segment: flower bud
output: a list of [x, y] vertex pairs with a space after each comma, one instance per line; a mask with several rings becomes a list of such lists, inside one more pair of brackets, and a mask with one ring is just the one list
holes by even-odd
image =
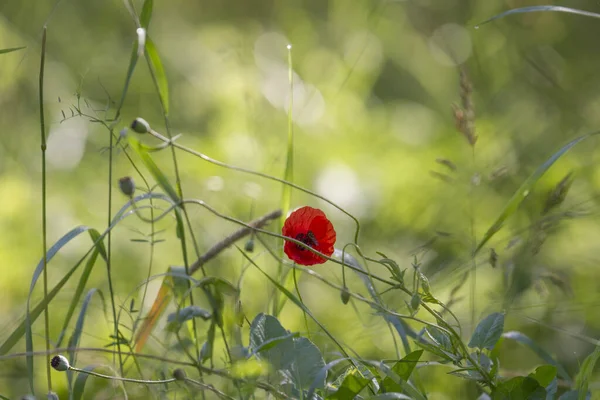
[[119, 186], [122, 193], [129, 197], [133, 197], [136, 187], [135, 189], [135, 184], [132, 178], [128, 176], [124, 177], [119, 179]]
[[350, 293], [347, 287], [343, 287], [341, 294], [341, 299], [344, 305], [348, 303], [350, 299]]
[[142, 118], [137, 117], [131, 124], [131, 129], [136, 132], [141, 134], [149, 132], [151, 128], [148, 122]]
[[253, 252], [254, 250], [254, 240], [252, 239], [250, 239], [246, 242], [245, 247], [245, 251], [249, 253]]
[[413, 311], [417, 311], [420, 305], [421, 301], [421, 296], [417, 293], [415, 293], [412, 297], [410, 303], [410, 305]]
[[51, 361], [51, 365], [55, 370], [60, 371], [66, 371], [70, 369], [70, 365], [68, 359], [62, 355], [58, 355], [53, 357]]
[[173, 371], [173, 376], [176, 380], [181, 381], [183, 381], [187, 379], [187, 377], [186, 373], [183, 369], [179, 368], [178, 368]]

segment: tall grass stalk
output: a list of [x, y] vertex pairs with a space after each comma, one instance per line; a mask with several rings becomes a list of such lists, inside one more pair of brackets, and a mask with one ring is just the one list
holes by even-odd
[[[43, 258], [43, 288], [45, 298], [48, 294], [47, 261], [47, 191], [46, 150], [47, 150], [45, 121], [44, 112], [44, 77], [46, 48], [47, 26], [43, 27], [39, 81], [39, 98], [40, 120], [41, 148], [42, 176], [42, 226]], [[50, 334], [49, 330], [50, 318], [49, 307], [44, 307], [44, 314], [46, 358], [46, 368], [48, 392], [52, 392], [52, 381], [50, 365]]]

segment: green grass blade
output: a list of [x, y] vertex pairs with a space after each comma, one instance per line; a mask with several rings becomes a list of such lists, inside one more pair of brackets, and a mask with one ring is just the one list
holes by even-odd
[[8, 48], [4, 49], [0, 49], [0, 54], [4, 54], [21, 50], [26, 48], [26, 46], [21, 46], [23, 47]]
[[500, 215], [494, 223], [485, 234], [475, 250], [473, 255], [477, 254], [482, 247], [500, 230], [507, 219], [513, 215], [524, 200], [531, 192], [537, 182], [551, 166], [569, 150], [579, 143], [592, 136], [599, 134], [600, 132], [594, 132], [579, 137], [566, 144], [535, 170], [532, 175], [528, 177], [518, 190], [514, 194], [512, 198], [508, 201]]
[[148, 153], [143, 148], [141, 144], [137, 139], [130, 135], [129, 138], [129, 142], [131, 146], [141, 159], [144, 164], [159, 185], [171, 199], [175, 204], [179, 204], [180, 200], [178, 194], [170, 183], [165, 175], [156, 164]]
[[[31, 296], [38, 280], [45, 270], [46, 265], [57, 253], [60, 249], [80, 234], [90, 229], [85, 226], [79, 226], [70, 231], [58, 240], [46, 253], [46, 257], [41, 260], [34, 271], [30, 286], [27, 300], [25, 326], [26, 346], [26, 351], [28, 354], [26, 357], [26, 361], [31, 390], [33, 391], [33, 380], [34, 362], [32, 354], [33, 350], [33, 341], [32, 326], [33, 322], [29, 312]], [[48, 302], [42, 310], [46, 310], [50, 302]]]
[[164, 110], [165, 115], [169, 115], [169, 98], [168, 83], [165, 71], [157, 50], [151, 38], [147, 34], [146, 39], [145, 48], [147, 57], [147, 61], [159, 92], [159, 96]]
[[[101, 292], [96, 289], [97, 288], [93, 288], [88, 291], [84, 300], [76, 323], [75, 328], [69, 340], [68, 344], [68, 348], [72, 350], [69, 351], [69, 361], [71, 365], [76, 365], [76, 358], [77, 352], [74, 350], [78, 347], [83, 329], [86, 314], [93, 295], [97, 292], [101, 300], [102, 300], [103, 310], [106, 311], [106, 306], [104, 297]], [[67, 371], [69, 386], [71, 388], [73, 371]]]
[[70, 303], [63, 325], [60, 335], [56, 343], [56, 347], [60, 347], [68, 326], [80, 299], [99, 254], [101, 254], [106, 263], [107, 256], [100, 234], [94, 229], [90, 229], [89, 232], [92, 240], [96, 245], [93, 252], [88, 260], [80, 278], [78, 285]]
[[[72, 394], [72, 400], [80, 400], [85, 398], [83, 396], [84, 392], [86, 383], [90, 375], [86, 373], [79, 372], [77, 377], [74, 382]], [[92, 372], [99, 368], [106, 368], [110, 370], [114, 375], [115, 373], [110, 366], [104, 365], [90, 365], [81, 369], [85, 371]], [[117, 381], [123, 392], [124, 399], [128, 398], [123, 382]]]
[[142, 10], [140, 18], [140, 21], [141, 27], [147, 30], [151, 19], [153, 8], [153, 0], [145, 0]]
[[139, 57], [138, 54], [138, 48], [139, 44], [136, 39], [133, 45], [131, 51], [129, 64], [121, 96], [114, 119], [116, 120], [118, 119], [126, 97], [133, 73]]
[[[288, 46], [288, 77], [290, 86], [288, 112], [288, 137], [286, 157], [286, 164], [283, 177], [284, 181], [293, 183], [294, 134], [293, 125], [293, 68], [291, 46]], [[291, 208], [291, 202], [292, 186], [283, 183], [280, 204], [280, 208], [284, 217], [280, 220], [279, 231], [283, 228], [284, 221]], [[289, 275], [289, 270], [284, 272], [282, 263], [279, 263], [278, 272], [278, 279], [283, 282], [285, 287], [291, 287], [293, 283], [293, 279]], [[286, 299], [285, 297], [280, 300], [277, 291], [273, 298], [273, 316], [277, 316], [285, 304]], [[283, 258], [283, 246], [279, 251], [280, 258]]]
[[544, 5], [542, 6], [535, 6], [525, 7], [509, 10], [505, 12], [499, 14], [475, 26], [477, 28], [480, 26], [501, 18], [514, 14], [536, 12], [560, 12], [580, 15], [590, 17], [596, 18], [600, 18], [600, 14], [595, 13], [587, 11], [560, 6], [548, 5]]
[[564, 366], [554, 359], [555, 358], [534, 341], [523, 333], [516, 331], [511, 331], [503, 333], [502, 337], [507, 339], [514, 340], [526, 346], [530, 349], [539, 357], [546, 362], [556, 367], [558, 375], [560, 378], [570, 382], [571, 378], [567, 372]]

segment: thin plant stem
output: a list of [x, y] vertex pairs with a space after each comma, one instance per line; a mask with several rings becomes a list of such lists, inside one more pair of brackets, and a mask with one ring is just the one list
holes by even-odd
[[[305, 304], [302, 297], [298, 284], [297, 273], [298, 269], [294, 268], [293, 269], [293, 277], [294, 287], [297, 295], [300, 301], [304, 304]], [[302, 309], [307, 334], [309, 339], [311, 339], [308, 325], [308, 321], [305, 310], [303, 310]]]
[[[47, 145], [46, 140], [44, 110], [44, 80], [45, 60], [46, 46], [47, 28], [46, 26], [43, 27], [39, 82], [39, 97], [40, 119], [42, 171], [42, 231], [43, 253], [43, 284], [44, 296], [48, 297], [47, 258], [47, 201], [46, 153]], [[50, 321], [49, 308], [47, 305], [44, 309], [45, 337], [45, 345], [47, 353], [46, 368], [48, 392], [52, 392], [52, 384], [50, 364], [50, 336], [49, 327]]]
[[[122, 377], [124, 371], [123, 360], [121, 352], [121, 340], [118, 327], [119, 321], [116, 310], [114, 290], [112, 279], [112, 261], [111, 254], [112, 248], [111, 244], [112, 234], [112, 230], [110, 229], [107, 234], [107, 258], [106, 262], [107, 268], [107, 277], [113, 317], [114, 331], [114, 340], [116, 341], [117, 351], [119, 362], [119, 371]], [[112, 221], [112, 190], [114, 143], [114, 136], [112, 131], [109, 136], [109, 151], [108, 174], [108, 201], [107, 224], [109, 228]]]

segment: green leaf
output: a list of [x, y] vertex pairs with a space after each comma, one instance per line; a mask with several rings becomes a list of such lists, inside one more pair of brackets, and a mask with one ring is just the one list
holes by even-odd
[[528, 347], [540, 357], [541, 359], [550, 364], [556, 366], [558, 375], [561, 378], [568, 381], [571, 381], [571, 378], [564, 367], [559, 363], [547, 352], [544, 349], [523, 333], [516, 331], [511, 331], [503, 334], [502, 337], [509, 339], [514, 340]]
[[536, 379], [541, 386], [545, 387], [551, 384], [556, 376], [557, 372], [557, 368], [552, 365], [543, 365], [538, 367], [537, 367], [535, 371], [530, 374], [529, 373], [529, 377]]
[[169, 115], [169, 96], [168, 83], [165, 71], [157, 50], [153, 42], [147, 34], [145, 46], [148, 64], [157, 88], [159, 96], [165, 115]]
[[546, 391], [535, 379], [528, 377], [524, 377], [516, 377], [500, 383], [492, 394], [492, 400], [546, 400]]
[[518, 208], [523, 201], [532, 191], [535, 185], [538, 181], [552, 165], [566, 153], [570, 149], [579, 143], [588, 138], [595, 135], [600, 134], [600, 131], [590, 133], [579, 137], [566, 144], [535, 170], [532, 175], [528, 177], [518, 190], [514, 194], [512, 198], [508, 201], [500, 215], [494, 223], [485, 234], [475, 250], [474, 255], [478, 253], [481, 248], [501, 229], [505, 221], [516, 212]]
[[344, 379], [342, 383], [336, 392], [326, 397], [328, 399], [334, 399], [338, 400], [353, 399], [366, 387], [369, 382], [369, 379], [363, 377], [356, 369], [352, 368], [352, 371], [345, 375]]
[[[284, 375], [286, 379], [295, 384], [295, 388], [299, 390], [309, 388], [325, 364], [322, 356], [318, 348], [306, 338], [291, 336], [281, 325], [275, 317], [260, 313], [252, 322], [250, 330], [250, 347], [257, 358], [268, 361], [275, 370]], [[322, 388], [325, 384], [324, 378], [317, 387]]]
[[600, 18], [600, 14], [595, 13], [587, 11], [566, 7], [549, 5], [544, 5], [542, 6], [535, 6], [525, 7], [509, 10], [493, 17], [477, 25], [476, 28], [480, 26], [509, 15], [514, 14], [536, 12], [559, 12], [575, 14], [590, 17], [596, 18]]
[[24, 49], [27, 47], [25, 46], [21, 46], [23, 47], [8, 48], [4, 49], [0, 49], [0, 54], [4, 54], [8, 53], [13, 52]]
[[589, 355], [585, 359], [582, 364], [579, 372], [576, 378], [576, 386], [579, 392], [578, 396], [578, 400], [585, 400], [586, 396], [588, 392], [589, 380], [592, 375], [594, 368], [596, 363], [600, 357], [600, 346], [597, 346], [594, 351]]
[[408, 381], [411, 375], [419, 360], [423, 353], [423, 350], [417, 350], [410, 353], [404, 357], [393, 366], [392, 369], [398, 376], [404, 380]]
[[145, 0], [140, 17], [140, 21], [141, 27], [147, 30], [151, 19], [153, 8], [153, 0]]
[[502, 335], [502, 333], [504, 326], [504, 314], [500, 313], [493, 313], [484, 318], [477, 326], [468, 345], [470, 348], [476, 347], [480, 349], [487, 349], [491, 350], [495, 345]]

